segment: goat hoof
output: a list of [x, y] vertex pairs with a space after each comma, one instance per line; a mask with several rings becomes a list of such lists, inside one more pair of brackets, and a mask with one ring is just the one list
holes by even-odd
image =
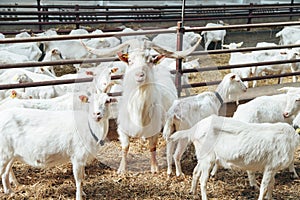
[[155, 166], [151, 166], [151, 172], [154, 173], [158, 173], [159, 169], [158, 171], [158, 166], [156, 164]]
[[290, 178], [293, 179], [298, 179], [300, 177], [298, 175], [292, 172], [291, 171]]

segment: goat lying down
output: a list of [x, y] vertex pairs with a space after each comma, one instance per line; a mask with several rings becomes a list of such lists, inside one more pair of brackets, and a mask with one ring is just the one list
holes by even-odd
[[280, 170], [286, 168], [293, 162], [295, 149], [300, 145], [300, 136], [291, 126], [285, 123], [248, 123], [229, 118], [213, 115], [202, 120], [190, 129], [179, 131], [172, 135], [170, 139], [175, 141], [179, 139], [186, 138], [193, 142], [196, 152], [198, 163], [194, 170], [191, 191], [195, 196], [198, 181], [200, 176], [201, 192], [202, 200], [207, 200], [206, 187], [209, 176], [209, 173], [215, 163], [223, 166], [227, 168], [246, 170], [253, 172], [258, 171], [263, 173], [258, 200], [271, 199], [273, 189], [275, 180], [275, 174]]
[[95, 157], [106, 136], [105, 131], [106, 126], [104, 122], [108, 115], [107, 106], [112, 99], [105, 94], [95, 94], [94, 98], [92, 98], [89, 107], [89, 112], [83, 111], [53, 111], [22, 108], [14, 108], [1, 111], [0, 122], [0, 171], [2, 178], [2, 182], [5, 194], [13, 192], [9, 183], [9, 176], [13, 163], [17, 160], [28, 164], [35, 167], [51, 167], [59, 164], [63, 164], [71, 161], [73, 168], [73, 173], [76, 184], [76, 200], [81, 200], [83, 191], [81, 183], [84, 177], [84, 168], [87, 162]]

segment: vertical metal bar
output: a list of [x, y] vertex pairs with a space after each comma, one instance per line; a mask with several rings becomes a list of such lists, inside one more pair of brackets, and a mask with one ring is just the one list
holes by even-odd
[[[179, 98], [181, 96], [182, 86], [181, 86], [182, 68], [182, 59], [176, 59], [176, 73], [175, 84], [177, 88], [177, 93]], [[183, 46], [183, 41], [184, 27], [182, 26], [182, 22], [178, 22], [177, 25], [177, 51], [181, 51]]]
[[[182, 21], [177, 23], [177, 51], [182, 51], [183, 43], [184, 25], [185, 4], [185, 0], [182, 1], [182, 7], [181, 20]], [[182, 70], [182, 59], [176, 59], [176, 72], [175, 85], [176, 83], [178, 97], [182, 96], [181, 95], [182, 88], [181, 84]]]
[[41, 32], [42, 28], [42, 24], [39, 22], [43, 21], [41, 19], [41, 13], [40, 15], [41, 7], [40, 0], [37, 0], [37, 7], [38, 15], [39, 29]]
[[184, 26], [184, 22], [185, 12], [185, 0], [182, 0], [182, 5], [181, 16], [181, 20], [182, 26]]
[[292, 20], [292, 16], [294, 3], [294, 0], [291, 0], [290, 9], [290, 15], [289, 19]]
[[109, 15], [107, 14], [109, 10], [109, 8], [106, 8], [105, 17], [106, 15], [106, 21], [110, 20], [109, 19]]
[[79, 16], [79, 11], [78, 13], [79, 9], [79, 5], [75, 5], [75, 11], [77, 12], [76, 15], [75, 23], [76, 25], [76, 29], [79, 29], [80, 28], [79, 19], [80, 21]]
[[[253, 8], [253, 3], [250, 3], [249, 8], [248, 20], [247, 24], [251, 24], [252, 22], [252, 14], [253, 10], [252, 6]], [[250, 28], [247, 28], [247, 31], [250, 31]]]

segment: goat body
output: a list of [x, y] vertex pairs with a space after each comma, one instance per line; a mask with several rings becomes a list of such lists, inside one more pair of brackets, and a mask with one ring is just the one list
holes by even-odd
[[285, 123], [278, 123], [274, 124], [266, 123], [246, 123], [230, 118], [221, 117], [213, 115], [202, 120], [190, 129], [177, 132], [170, 139], [177, 140], [180, 138], [188, 138], [195, 146], [198, 163], [194, 170], [191, 191], [195, 196], [198, 181], [200, 176], [201, 192], [202, 200], [207, 200], [206, 187], [210, 171], [214, 163], [219, 164], [227, 168], [246, 170], [253, 172], [258, 171], [263, 172], [263, 177], [260, 188], [259, 200], [266, 198], [271, 199], [273, 189], [275, 180], [275, 175], [278, 171], [287, 167], [293, 162], [294, 157], [294, 153], [300, 142], [300, 137], [291, 126]]

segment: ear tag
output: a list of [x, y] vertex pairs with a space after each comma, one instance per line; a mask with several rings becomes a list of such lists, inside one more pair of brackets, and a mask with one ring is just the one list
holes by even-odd
[[121, 61], [128, 63], [128, 54], [126, 53], [122, 53], [121, 52], [117, 53], [118, 56]]

